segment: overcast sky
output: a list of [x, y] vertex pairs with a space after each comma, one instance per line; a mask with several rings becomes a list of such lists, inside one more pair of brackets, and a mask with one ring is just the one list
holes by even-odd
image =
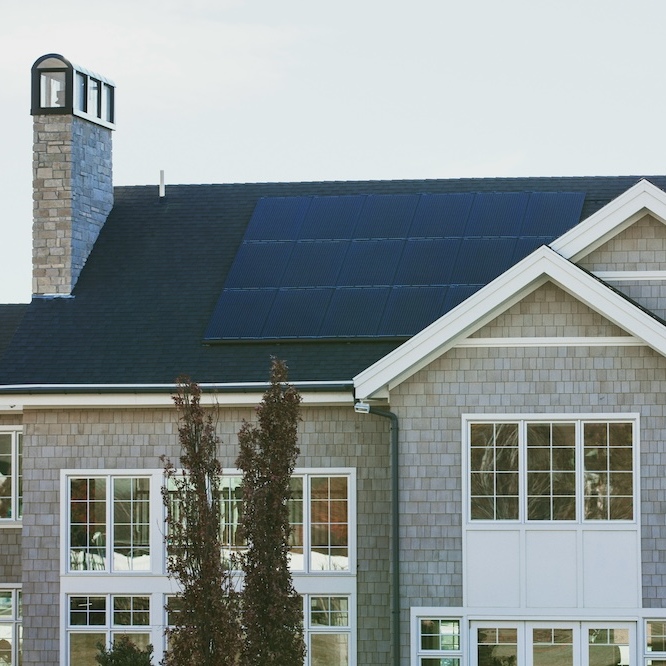
[[663, 0], [211, 0], [28, 0], [2, 3], [0, 14], [0, 100], [2, 135], [0, 158], [0, 302], [28, 302], [31, 291], [31, 197], [32, 119], [29, 114], [30, 67], [40, 55], [55, 53], [115, 81], [117, 122], [113, 148], [115, 185], [156, 184], [163, 168], [168, 183], [204, 183], [551, 175], [613, 175], [666, 173], [664, 32], [666, 4]]

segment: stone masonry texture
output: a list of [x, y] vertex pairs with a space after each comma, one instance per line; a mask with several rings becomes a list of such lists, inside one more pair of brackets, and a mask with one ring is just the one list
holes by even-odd
[[43, 115], [34, 117], [33, 132], [33, 293], [40, 295], [70, 295], [74, 285], [113, 204], [112, 173], [112, 151], [111, 130], [74, 116]]

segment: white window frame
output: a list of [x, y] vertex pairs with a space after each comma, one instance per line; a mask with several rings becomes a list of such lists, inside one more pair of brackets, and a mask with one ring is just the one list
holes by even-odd
[[11, 609], [10, 616], [0, 616], [0, 626], [4, 627], [8, 627], [11, 634], [11, 664], [19, 664], [19, 654], [22, 650], [22, 625], [23, 619], [22, 615], [21, 586], [16, 584], [0, 584], [0, 592], [11, 594]]
[[[60, 491], [61, 501], [61, 575], [93, 577], [98, 576], [143, 576], [153, 574], [163, 574], [165, 566], [163, 540], [164, 514], [160, 491], [164, 470], [74, 470], [62, 470]], [[150, 565], [147, 570], [115, 570], [113, 566], [113, 480], [119, 478], [149, 478], [149, 539]], [[70, 480], [75, 478], [88, 479], [106, 479], [106, 515], [107, 541], [105, 545], [107, 566], [101, 570], [79, 570], [70, 568], [69, 554], [70, 550]]]
[[[166, 613], [164, 607], [167, 597], [178, 593], [177, 584], [166, 575], [166, 551], [164, 536], [166, 511], [162, 501], [161, 490], [164, 483], [164, 469], [66, 469], [61, 471], [60, 492], [61, 575], [60, 580], [60, 666], [69, 666], [69, 632], [76, 629], [69, 627], [69, 597], [74, 596], [98, 596], [113, 595], [150, 597], [150, 626], [146, 628], [151, 634], [151, 641], [155, 649], [153, 660], [158, 662], [165, 645], [163, 633], [166, 625]], [[128, 571], [104, 572], [69, 570], [69, 478], [107, 478], [107, 496], [111, 492], [108, 478], [119, 477], [150, 477], [150, 534], [151, 566], [149, 571]], [[350, 666], [355, 666], [357, 646], [356, 627], [357, 584], [356, 563], [357, 531], [356, 472], [355, 468], [296, 468], [293, 475], [306, 477], [345, 476], [348, 481], [348, 540], [349, 568], [343, 571], [325, 570], [291, 570], [294, 587], [301, 596], [348, 596], [350, 611]], [[238, 469], [225, 469], [222, 476], [240, 476]], [[304, 507], [304, 521], [309, 520], [309, 508]]]
[[[452, 607], [448, 608], [438, 607], [410, 607], [410, 665], [415, 666], [420, 666], [423, 659], [428, 658], [459, 658], [460, 666], [467, 665], [468, 641], [468, 634], [469, 622], [462, 607]], [[460, 651], [445, 651], [425, 650], [421, 649], [421, 620], [429, 619], [448, 620], [460, 621]]]
[[[296, 470], [292, 476], [303, 478], [303, 532], [304, 536], [303, 551], [303, 569], [291, 569], [292, 575], [337, 576], [345, 576], [354, 575], [356, 568], [356, 483], [354, 470], [346, 469], [310, 469], [306, 470]], [[348, 565], [347, 569], [315, 569], [311, 564], [312, 543], [311, 520], [311, 503], [312, 499], [311, 490], [313, 479], [330, 478], [344, 476], [347, 480], [347, 523], [348, 535], [347, 539]]]
[[647, 640], [648, 634], [648, 629], [647, 627], [649, 622], [658, 622], [666, 624], [666, 615], [664, 609], [648, 609], [652, 612], [647, 613], [643, 621], [639, 626], [642, 632], [640, 640], [642, 647], [642, 662], [643, 666], [654, 666], [658, 664], [666, 663], [666, 648], [662, 651], [658, 650], [648, 650]]
[[23, 427], [14, 425], [4, 425], [0, 427], [0, 434], [11, 434], [11, 464], [12, 472], [11, 477], [12, 481], [11, 510], [11, 516], [4, 518], [0, 517], [0, 527], [20, 527], [22, 523], [22, 491], [19, 495], [19, 490], [22, 490], [23, 464]]
[[[609, 614], [607, 610], [599, 609], [593, 612], [542, 615], [538, 614], [529, 616], [498, 612], [492, 613], [485, 609], [481, 612], [461, 607], [410, 607], [410, 666], [420, 666], [423, 658], [460, 658], [460, 666], [475, 666], [477, 662], [475, 630], [484, 627], [495, 628], [517, 628], [519, 664], [532, 663], [525, 650], [532, 644], [528, 632], [535, 628], [572, 628], [574, 641], [574, 663], [581, 663], [582, 651], [586, 650], [588, 630], [596, 628], [629, 630], [629, 652], [622, 655], [629, 658], [631, 666], [650, 666], [650, 660], [666, 659], [666, 652], [647, 652], [646, 637], [647, 621], [652, 620], [666, 622], [666, 616], [660, 617], [661, 612], [646, 613]], [[460, 620], [460, 653], [422, 650], [420, 644], [420, 625], [422, 619]]]
[[[355, 576], [356, 566], [356, 478], [355, 470], [351, 468], [296, 468], [292, 474], [292, 478], [303, 478], [303, 568], [291, 568], [292, 576]], [[311, 487], [313, 479], [343, 477], [347, 479], [347, 535], [348, 567], [344, 569], [317, 569], [311, 566], [311, 554], [312, 538], [310, 526], [311, 510]], [[234, 477], [238, 479], [241, 475], [238, 470], [225, 469], [221, 475], [225, 478]]]
[[[129, 635], [136, 634], [147, 635], [149, 644], [153, 644], [154, 628], [151, 621], [153, 617], [153, 607], [155, 600], [154, 595], [134, 591], [122, 593], [70, 593], [65, 596], [64, 608], [66, 633], [65, 650], [65, 661], [69, 661], [71, 641], [72, 635], [95, 634], [104, 634], [104, 645], [108, 649], [117, 635]], [[116, 597], [147, 598], [149, 603], [148, 616], [148, 625], [126, 625], [114, 624], [114, 609], [113, 604]], [[70, 605], [71, 598], [103, 598], [105, 602], [105, 624], [94, 625], [86, 624], [81, 625], [71, 624]]]
[[[640, 525], [640, 467], [640, 415], [636, 413], [589, 413], [575, 414], [524, 413], [508, 414], [462, 414], [463, 494], [463, 521], [466, 526], [499, 525], [583, 525], [590, 527], [601, 525]], [[583, 459], [583, 447], [580, 434], [583, 423], [631, 422], [633, 427], [632, 467], [633, 477], [633, 520], [618, 520], [584, 519], [582, 481], [584, 472]], [[559, 520], [527, 520], [527, 465], [526, 428], [528, 423], [576, 423], [576, 519], [571, 521]], [[519, 423], [519, 520], [483, 520], [471, 518], [470, 457], [470, 427], [472, 423]]]
[[[348, 664], [352, 665], [356, 663], [356, 602], [355, 595], [342, 593], [329, 590], [321, 594], [311, 593], [302, 595], [303, 601], [304, 622], [303, 624], [306, 647], [306, 658], [303, 666], [311, 666], [312, 652], [311, 648], [313, 636], [322, 635], [346, 635], [348, 642]], [[345, 598], [348, 603], [348, 624], [343, 626], [313, 624], [311, 615], [312, 599], [319, 598]]]

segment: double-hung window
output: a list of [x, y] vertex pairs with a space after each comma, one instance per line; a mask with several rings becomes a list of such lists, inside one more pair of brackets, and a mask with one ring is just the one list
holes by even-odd
[[150, 476], [101, 475], [97, 476], [73, 476], [68, 478], [68, 571], [128, 572], [133, 571], [147, 571], [151, 569], [150, 534]]
[[635, 517], [635, 453], [636, 423], [632, 420], [564, 418], [560, 420], [531, 419], [468, 421], [469, 515], [470, 521], [569, 521], [580, 522], [603, 521], [633, 521]]
[[0, 427], [0, 520], [19, 520], [22, 516], [22, 502], [23, 498], [22, 481], [22, 432], [16, 428]]

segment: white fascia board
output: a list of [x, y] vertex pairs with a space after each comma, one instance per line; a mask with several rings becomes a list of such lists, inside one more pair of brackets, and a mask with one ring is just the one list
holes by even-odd
[[[174, 405], [172, 396], [176, 390], [170, 391], [141, 391], [133, 392], [129, 386], [126, 391], [116, 390], [110, 392], [102, 387], [71, 386], [66, 388], [49, 386], [37, 387], [0, 387], [0, 413], [20, 412], [26, 409], [68, 409], [119, 408], [170, 408]], [[243, 390], [207, 391], [202, 393], [201, 399], [202, 405], [225, 407], [256, 407], [261, 401], [263, 392], [267, 386], [264, 382]], [[344, 390], [327, 390], [325, 386], [319, 386], [314, 391], [294, 383], [301, 396], [303, 406], [352, 406], [354, 402], [352, 386]], [[2, 394], [3, 388], [13, 392]]]
[[653, 270], [653, 271], [648, 270], [646, 271], [594, 271], [594, 275], [605, 282], [613, 281], [614, 282], [631, 282], [654, 281], [658, 282], [666, 280], [666, 271]]
[[662, 354], [666, 354], [666, 327], [599, 281], [546, 246], [542, 246], [527, 257], [389, 354], [359, 374], [354, 379], [357, 399], [370, 398], [391, 389], [453, 347], [544, 283], [551, 281], [635, 337]]
[[632, 225], [648, 212], [666, 225], [666, 193], [648, 181], [644, 179], [629, 189], [602, 208], [551, 243], [550, 247], [567, 259], [574, 261], [594, 250], [613, 236]]

